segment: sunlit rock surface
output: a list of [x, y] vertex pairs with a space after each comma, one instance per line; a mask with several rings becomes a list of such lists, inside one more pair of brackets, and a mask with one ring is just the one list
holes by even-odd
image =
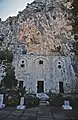
[[[25, 86], [27, 91], [30, 92], [50, 92], [48, 91], [57, 92], [68, 92], [73, 91], [76, 83], [75, 80], [75, 74], [73, 69], [72, 64], [71, 58], [73, 57], [73, 52], [71, 52], [72, 48], [73, 48], [72, 44], [74, 41], [74, 37], [72, 33], [72, 28], [70, 19], [72, 15], [70, 11], [72, 8], [71, 4], [72, 0], [66, 1], [68, 0], [36, 0], [32, 3], [27, 5], [25, 9], [18, 14], [18, 15], [14, 17], [9, 17], [5, 22], [1, 21], [0, 24], [0, 33], [4, 38], [4, 39], [1, 46], [0, 47], [1, 49], [5, 49], [6, 47], [12, 51], [14, 55], [13, 65], [15, 66], [16, 78], [18, 79], [18, 85], [19, 83], [23, 83], [23, 87]], [[41, 81], [42, 86], [40, 89], [39, 81]], [[19, 81], [23, 81], [21, 82], [19, 82]]]

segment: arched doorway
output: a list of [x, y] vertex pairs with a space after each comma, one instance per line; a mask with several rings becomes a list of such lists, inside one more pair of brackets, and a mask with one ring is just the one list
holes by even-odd
[[44, 81], [37, 81], [37, 93], [44, 92]]
[[[33, 70], [32, 73], [33, 73], [33, 83], [34, 83], [34, 85], [33, 86], [34, 86], [36, 92], [40, 93], [40, 92], [45, 92], [45, 89], [47, 89], [47, 84], [48, 84], [48, 81], [46, 80], [46, 76], [47, 76], [49, 70], [48, 63], [47, 59], [43, 58], [43, 57], [39, 57], [35, 59], [33, 63]], [[35, 85], [35, 86], [34, 85]]]

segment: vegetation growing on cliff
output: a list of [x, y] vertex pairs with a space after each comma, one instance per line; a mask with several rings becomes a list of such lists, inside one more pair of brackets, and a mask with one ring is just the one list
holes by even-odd
[[0, 56], [1, 64], [3, 61], [4, 67], [5, 76], [3, 76], [3, 78], [1, 82], [1, 86], [4, 86], [6, 88], [12, 88], [17, 85], [17, 81], [15, 77], [15, 73], [14, 68], [12, 65], [13, 55], [9, 50], [5, 50], [3, 51], [4, 50], [0, 51]]

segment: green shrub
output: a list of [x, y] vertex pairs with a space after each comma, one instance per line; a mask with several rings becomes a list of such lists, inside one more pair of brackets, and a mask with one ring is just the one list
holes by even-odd
[[50, 98], [50, 102], [49, 100], [50, 104], [50, 105], [58, 107], [56, 106], [62, 106], [63, 104], [63, 99], [62, 95], [58, 94], [53, 94]]
[[4, 104], [7, 106], [15, 106], [19, 105], [19, 99], [15, 98], [17, 99], [7, 99], [6, 103]]
[[27, 108], [36, 107], [39, 105], [39, 99], [35, 97], [34, 98], [30, 97], [26, 97], [28, 98], [25, 98], [25, 104]]
[[76, 96], [72, 95], [67, 95], [63, 94], [65, 95], [57, 94], [51, 94], [49, 95], [50, 97], [50, 102], [49, 100], [50, 104], [51, 105], [57, 107], [62, 106], [64, 103], [64, 101], [68, 100], [70, 104], [70, 107], [71, 105], [74, 110], [78, 110], [78, 97], [75, 95]]

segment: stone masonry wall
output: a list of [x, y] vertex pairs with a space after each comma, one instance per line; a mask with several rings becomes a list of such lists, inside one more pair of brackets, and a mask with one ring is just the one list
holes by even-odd
[[[64, 91], [68, 92], [72, 89], [74, 88], [73, 84], [75, 81], [75, 74], [72, 65], [71, 61], [71, 57], [73, 57], [73, 52], [71, 52], [73, 45], [72, 45], [74, 41], [74, 34], [73, 36], [72, 31], [71, 21], [70, 19], [72, 15], [71, 13], [72, 5], [71, 7], [72, 0], [41, 0], [36, 0], [30, 4], [28, 4], [24, 10], [19, 12], [17, 16], [7, 18], [7, 20], [5, 21], [0, 21], [0, 41], [2, 45], [0, 47], [1, 50], [6, 48], [10, 49], [13, 53], [14, 57], [13, 61], [13, 65], [15, 66], [16, 77], [19, 81], [23, 80], [27, 90], [32, 87], [32, 89], [35, 93], [37, 90], [37, 84], [36, 86], [37, 80], [43, 79], [45, 83], [44, 82], [45, 91], [49, 91], [49, 89], [50, 89], [56, 92], [59, 92], [59, 87], [58, 85], [59, 81], [63, 81], [64, 85]], [[39, 67], [37, 63], [38, 61], [31, 63], [37, 58], [38, 60], [43, 57], [44, 55], [44, 62], [43, 67]], [[23, 58], [24, 60], [25, 58], [25, 67], [22, 69], [20, 69], [20, 64]], [[60, 57], [61, 69], [58, 70], [57, 66], [57, 60], [58, 62]], [[42, 68], [43, 70], [41, 74], [41, 72]]]

